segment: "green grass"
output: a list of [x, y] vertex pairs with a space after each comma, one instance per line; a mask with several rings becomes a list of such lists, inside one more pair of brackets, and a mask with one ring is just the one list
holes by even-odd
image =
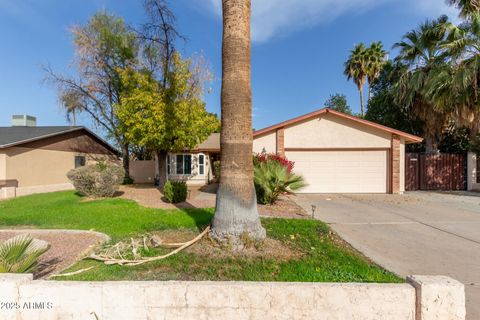
[[[94, 266], [92, 270], [67, 278], [71, 280], [219, 280], [345, 282], [403, 282], [397, 276], [373, 264], [349, 248], [332, 240], [328, 226], [319, 221], [279, 219], [264, 219], [262, 222], [267, 231], [269, 237], [279, 240], [292, 249], [303, 253], [301, 257], [286, 261], [263, 258], [214, 258], [201, 256], [186, 252], [182, 252], [167, 259], [134, 267], [116, 266], [107, 266], [99, 262], [88, 260], [81, 261], [68, 270], [71, 271]], [[93, 230], [103, 232], [111, 236], [113, 242], [150, 231], [183, 228], [195, 230], [201, 229], [209, 223], [213, 214], [213, 209], [164, 210], [144, 208], [132, 201], [117, 199], [91, 201], [87, 202], [73, 192], [61, 192], [23, 197], [7, 201], [0, 202], [0, 229], [15, 226], [45, 228], [59, 228]]]

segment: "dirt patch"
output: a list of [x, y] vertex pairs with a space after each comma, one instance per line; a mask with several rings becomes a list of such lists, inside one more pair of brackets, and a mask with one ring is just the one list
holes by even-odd
[[[300, 258], [303, 254], [302, 252], [293, 250], [278, 240], [268, 238], [261, 243], [255, 246], [252, 246], [241, 251], [233, 251], [226, 247], [219, 244], [206, 235], [203, 239], [186, 249], [185, 252], [192, 253], [201, 256], [219, 259], [228, 258], [257, 258], [274, 259], [280, 261], [286, 261]], [[161, 239], [165, 243], [172, 243], [187, 242], [199, 234], [189, 230], [167, 230], [153, 233], [152, 235]]]
[[100, 233], [87, 231], [61, 230], [44, 230], [18, 229], [16, 230], [0, 230], [0, 243], [17, 235], [24, 234], [28, 234], [35, 238], [48, 242], [51, 246], [49, 250], [39, 258], [39, 264], [34, 273], [34, 278], [45, 278], [53, 274], [56, 274], [72, 265], [79, 260], [94, 250], [96, 246], [108, 241], [108, 236]]
[[174, 209], [178, 208], [182, 209], [199, 208], [211, 208], [215, 207], [215, 201], [216, 197], [215, 193], [210, 190], [212, 188], [202, 187], [189, 187], [187, 200], [181, 203], [175, 204], [168, 203], [162, 200], [163, 199], [163, 195], [160, 189], [151, 185], [143, 185], [140, 184], [136, 185], [121, 186], [120, 189], [121, 194], [118, 197], [135, 201], [141, 205], [149, 208], [170, 209]]
[[300, 206], [290, 197], [284, 196], [279, 199], [274, 205], [258, 205], [258, 210], [260, 215], [265, 216], [275, 217], [290, 218], [305, 218], [309, 217], [306, 211]]
[[[151, 185], [139, 185], [121, 186], [118, 197], [135, 201], [143, 206], [153, 208], [169, 209], [208, 208], [215, 208], [217, 184], [212, 184], [207, 186], [197, 187], [189, 187], [188, 200], [182, 203], [174, 204], [167, 203], [162, 200], [163, 195], [159, 189]], [[259, 214], [263, 216], [289, 218], [300, 218], [309, 216], [305, 210], [295, 202], [295, 196], [283, 196], [273, 205], [258, 205]]]

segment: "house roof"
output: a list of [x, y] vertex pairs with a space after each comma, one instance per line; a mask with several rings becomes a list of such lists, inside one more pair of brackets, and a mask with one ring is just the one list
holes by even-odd
[[0, 149], [3, 149], [24, 144], [30, 142], [44, 139], [76, 131], [84, 131], [115, 154], [119, 154], [117, 150], [107, 142], [91, 131], [84, 127], [80, 126], [76, 127], [64, 126], [42, 126], [38, 127], [18, 126], [13, 126], [11, 127], [0, 127]]
[[195, 150], [200, 151], [208, 151], [215, 152], [215, 151], [219, 152], [220, 150], [220, 133], [212, 133], [207, 139], [196, 147]]
[[325, 114], [331, 114], [338, 117], [351, 120], [358, 123], [397, 135], [404, 138], [407, 143], [418, 143], [423, 141], [423, 138], [398, 130], [385, 126], [369, 121], [350, 115], [327, 108], [324, 108], [280, 123], [276, 124], [254, 132], [254, 137], [260, 136], [264, 134], [269, 133], [278, 129], [298, 123]]

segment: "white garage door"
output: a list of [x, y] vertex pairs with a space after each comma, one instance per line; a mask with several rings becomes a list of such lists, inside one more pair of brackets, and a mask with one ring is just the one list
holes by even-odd
[[300, 151], [285, 152], [288, 159], [295, 162], [294, 172], [303, 175], [308, 185], [308, 186], [300, 191], [302, 193], [387, 193], [387, 151], [384, 150], [380, 151]]

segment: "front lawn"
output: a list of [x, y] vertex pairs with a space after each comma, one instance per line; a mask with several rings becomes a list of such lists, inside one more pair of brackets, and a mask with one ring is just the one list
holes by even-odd
[[[270, 238], [277, 240], [296, 254], [290, 259], [280, 259], [260, 257], [208, 256], [189, 251], [183, 251], [167, 259], [134, 267], [118, 266], [107, 266], [99, 262], [88, 260], [81, 261], [68, 270], [73, 271], [95, 265], [90, 271], [67, 278], [73, 280], [228, 280], [273, 281], [366, 282], [401, 282], [402, 280], [391, 273], [371, 263], [346, 245], [332, 233], [326, 225], [317, 220], [269, 219], [261, 220]], [[0, 202], [0, 228], [26, 227], [94, 230], [108, 234], [113, 242], [149, 232], [159, 230], [193, 230], [197, 232], [209, 223], [213, 214], [213, 209], [197, 209], [165, 210], [144, 208], [132, 201], [117, 199], [85, 201], [73, 192], [60, 192], [48, 194], [28, 196]], [[157, 249], [155, 253], [164, 252]]]

